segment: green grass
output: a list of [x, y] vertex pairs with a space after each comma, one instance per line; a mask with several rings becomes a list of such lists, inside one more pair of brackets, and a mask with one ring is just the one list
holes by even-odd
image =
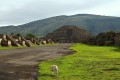
[[[23, 48], [27, 48], [27, 46], [18, 46], [20, 47], [15, 46], [11, 46], [7, 47], [8, 46], [4, 47], [6, 46], [0, 46], [0, 50], [4, 50], [15, 49]], [[33, 48], [35, 47], [46, 46], [50, 46], [55, 45], [57, 44], [52, 44], [40, 45], [34, 45], [36, 44], [30, 46]]]
[[[74, 44], [70, 49], [77, 51], [76, 53], [68, 56], [63, 57], [56, 59], [48, 60], [43, 62], [39, 64], [38, 79], [39, 80], [120, 80], [120, 48], [118, 47], [99, 46], [93, 46], [82, 44]], [[56, 77], [51, 75], [50, 66], [50, 65], [54, 64], [58, 65], [59, 69], [59, 73]]]
[[22, 48], [26, 48], [26, 46], [18, 46], [20, 47], [12, 46], [7, 47], [3, 46], [5, 47], [1, 46], [0, 45], [0, 50], [4, 50], [15, 49]]

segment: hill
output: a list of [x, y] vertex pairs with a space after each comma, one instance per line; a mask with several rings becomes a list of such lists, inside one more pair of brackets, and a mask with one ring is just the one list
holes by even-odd
[[51, 33], [49, 33], [44, 37], [47, 39], [51, 39], [55, 42], [68, 43], [77, 43], [82, 42], [80, 43], [87, 41], [88, 41], [88, 38], [89, 40], [92, 36], [90, 33], [83, 29], [79, 28], [79, 26], [65, 25], [67, 26], [64, 26], [56, 30]]
[[78, 15], [67, 16], [63, 15], [61, 16], [57, 16], [49, 18], [44, 19], [31, 22], [21, 25], [15, 26], [8, 26], [0, 27], [0, 33], [19, 33], [23, 34], [32, 33], [38, 36], [45, 36], [46, 34], [51, 32], [65, 25], [70, 25], [81, 26], [81, 28], [85, 29], [95, 35], [101, 32], [112, 31], [120, 31], [120, 17], [106, 16], [95, 15], [89, 14], [76, 14]]

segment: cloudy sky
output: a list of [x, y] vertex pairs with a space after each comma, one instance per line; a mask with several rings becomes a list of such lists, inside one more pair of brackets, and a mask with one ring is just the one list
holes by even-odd
[[17, 25], [22, 24], [33, 21], [50, 17], [55, 16], [62, 15], [66, 15], [83, 14], [92, 14], [103, 15], [112, 16], [116, 16], [120, 17], [120, 0], [0, 0], [0, 26], [9, 25]]

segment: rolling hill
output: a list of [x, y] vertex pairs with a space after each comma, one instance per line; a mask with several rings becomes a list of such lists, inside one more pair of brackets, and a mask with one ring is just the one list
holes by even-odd
[[120, 31], [120, 17], [106, 16], [97, 15], [87, 14], [79, 14], [75, 15], [67, 16], [64, 15], [52, 17], [44, 19], [31, 22], [21, 25], [15, 26], [8, 26], [0, 27], [0, 33], [8, 34], [9, 33], [20, 33], [24, 35], [30, 33], [35, 34], [37, 36], [41, 36], [41, 37], [46, 35], [46, 34], [55, 30], [65, 25], [74, 25], [79, 26], [84, 29], [85, 29], [90, 32], [94, 35], [95, 35], [101, 32], [112, 31], [118, 31], [116, 32]]

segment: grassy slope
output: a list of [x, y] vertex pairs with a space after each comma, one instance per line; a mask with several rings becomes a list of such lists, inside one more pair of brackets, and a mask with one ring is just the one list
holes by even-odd
[[[67, 56], [56, 59], [46, 61], [39, 64], [39, 75], [38, 80], [120, 80], [120, 49], [115, 47], [105, 47], [107, 46], [102, 47], [96, 46], [92, 46], [81, 44], [76, 44], [70, 48], [78, 52], [77, 53], [72, 55]], [[56, 77], [51, 76], [50, 66], [51, 64], [55, 64], [59, 66], [59, 75]]]
[[60, 16], [56, 16], [44, 19], [31, 22], [26, 24], [15, 26], [0, 27], [0, 33], [8, 34], [13, 33], [18, 33], [26, 35], [26, 34], [31, 33], [37, 36], [43, 37], [49, 33], [50, 32], [52, 32], [57, 29], [65, 25], [73, 25], [80, 26], [80, 28], [82, 28], [90, 32], [95, 35], [96, 34], [100, 33], [101, 32], [114, 31], [115, 31], [119, 32], [120, 30], [120, 17], [104, 16], [97, 15], [85, 14], [78, 14], [76, 15], [66, 16], [62, 15]]

